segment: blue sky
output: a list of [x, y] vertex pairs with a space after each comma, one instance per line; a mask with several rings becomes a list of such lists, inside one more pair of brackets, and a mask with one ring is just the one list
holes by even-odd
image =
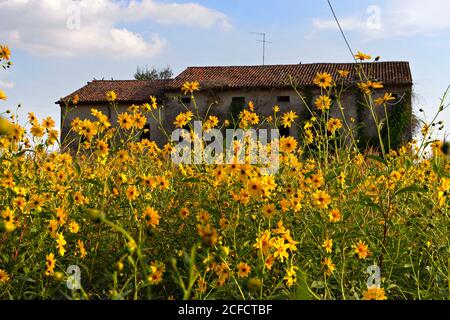
[[[12, 49], [14, 66], [8, 72], [0, 72], [0, 88], [8, 94], [8, 100], [0, 103], [0, 111], [22, 105], [20, 115], [25, 118], [27, 111], [33, 111], [40, 117], [50, 115], [59, 121], [59, 108], [53, 102], [79, 88], [94, 78], [131, 79], [138, 65], [161, 66], [171, 65], [176, 75], [187, 66], [202, 65], [244, 65], [261, 63], [261, 45], [252, 31], [266, 32], [269, 42], [266, 53], [266, 64], [324, 62], [352, 62], [351, 57], [337, 29], [326, 0], [216, 0], [202, 1], [164, 0], [117, 1], [107, 0], [0, 0], [0, 43], [7, 43]], [[425, 108], [429, 119], [436, 111], [440, 97], [450, 82], [450, 1], [444, 0], [331, 0], [353, 49], [380, 56], [385, 60], [410, 60], [415, 86], [415, 109]], [[450, 109], [439, 118], [450, 121]], [[450, 124], [446, 123], [446, 132], [450, 133]]]

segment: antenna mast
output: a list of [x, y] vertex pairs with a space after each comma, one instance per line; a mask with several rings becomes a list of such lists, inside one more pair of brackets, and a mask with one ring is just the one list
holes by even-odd
[[262, 36], [262, 40], [258, 39], [257, 41], [262, 43], [263, 44], [262, 53], [262, 65], [266, 64], [265, 63], [265, 49], [266, 43], [273, 43], [269, 41], [266, 41], [266, 33], [258, 32], [251, 32], [252, 34], [256, 34]]

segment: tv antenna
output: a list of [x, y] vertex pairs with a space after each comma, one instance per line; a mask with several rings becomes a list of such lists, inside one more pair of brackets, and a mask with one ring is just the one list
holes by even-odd
[[266, 33], [258, 32], [251, 32], [249, 33], [256, 34], [262, 36], [262, 40], [260, 39], [257, 40], [257, 41], [262, 43], [263, 44], [262, 49], [262, 65], [266, 64], [265, 63], [265, 49], [266, 43], [273, 43], [271, 42], [266, 40]]

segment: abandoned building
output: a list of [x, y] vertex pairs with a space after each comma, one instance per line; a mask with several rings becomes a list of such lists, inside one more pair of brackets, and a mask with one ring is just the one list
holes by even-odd
[[[177, 114], [186, 110], [182, 104], [191, 105], [190, 95], [183, 95], [180, 88], [185, 81], [199, 81], [201, 90], [195, 93], [196, 102], [201, 112], [205, 113], [211, 104], [210, 114], [218, 116], [222, 120], [229, 117], [231, 112], [235, 112], [246, 105], [250, 101], [254, 101], [255, 111], [264, 115], [273, 114], [272, 107], [278, 105], [281, 113], [292, 110], [299, 115], [305, 115], [306, 109], [302, 100], [295, 91], [294, 86], [312, 107], [316, 97], [320, 95], [320, 89], [312, 83], [317, 72], [329, 72], [335, 79], [339, 79], [338, 70], [347, 70], [349, 74], [344, 81], [345, 91], [341, 99], [347, 121], [355, 124], [355, 134], [362, 139], [369, 141], [377, 136], [376, 129], [368, 108], [362, 107], [361, 94], [356, 85], [360, 80], [356, 67], [361, 66], [368, 79], [382, 82], [385, 87], [376, 91], [374, 97], [382, 96], [386, 92], [392, 93], [396, 99], [388, 109], [389, 118], [393, 126], [397, 126], [395, 138], [399, 144], [411, 140], [411, 103], [412, 77], [408, 62], [372, 62], [368, 63], [323, 63], [253, 66], [189, 67], [171, 80], [93, 80], [83, 87], [56, 102], [61, 107], [61, 139], [70, 136], [70, 123], [75, 118], [93, 118], [89, 110], [94, 107], [109, 117], [114, 126], [117, 121], [118, 114], [125, 111], [130, 105], [148, 103], [150, 95], [157, 97], [159, 104], [164, 106], [161, 114], [166, 131], [171, 132], [174, 128], [173, 122]], [[150, 130], [150, 138], [160, 144], [166, 143], [166, 139], [154, 120], [148, 115], [148, 126]], [[113, 89], [117, 95], [117, 110], [113, 110], [110, 102], [106, 101], [105, 93]], [[333, 117], [342, 118], [339, 108], [333, 103], [330, 112]], [[296, 128], [292, 127], [288, 129], [281, 128], [282, 134], [297, 135]], [[377, 111], [380, 119], [384, 119], [384, 110], [381, 106]], [[76, 106], [70, 103], [76, 94], [79, 100]]]

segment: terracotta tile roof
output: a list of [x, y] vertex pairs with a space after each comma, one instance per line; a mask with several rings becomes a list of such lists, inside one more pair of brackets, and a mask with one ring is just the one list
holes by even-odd
[[106, 101], [105, 94], [109, 91], [114, 90], [117, 96], [117, 101], [132, 103], [148, 102], [151, 95], [157, 96], [161, 94], [166, 85], [169, 80], [93, 80], [83, 87], [56, 102], [57, 103], [71, 99], [78, 94], [80, 104], [104, 102]]
[[[288, 75], [292, 76], [296, 84], [300, 86], [313, 86], [313, 79], [318, 72], [329, 72], [335, 80], [338, 76], [337, 70], [346, 70], [350, 71], [349, 77], [350, 81], [359, 81], [354, 63], [314, 63], [312, 64], [272, 65], [258, 66], [223, 66], [201, 67], [189, 67], [173, 79], [167, 80], [94, 80], [56, 103], [61, 103], [78, 94], [80, 104], [105, 102], [105, 93], [111, 90], [116, 91], [118, 102], [133, 103], [148, 102], [150, 95], [159, 96], [166, 91], [174, 91], [181, 92], [181, 85], [187, 81], [199, 81], [202, 89], [260, 88], [264, 89], [273, 88], [289, 88]], [[360, 63], [369, 79], [382, 81], [385, 85], [412, 85], [412, 79], [409, 62], [374, 62], [376, 63]]]
[[[202, 89], [235, 88], [258, 88], [289, 87], [287, 80], [290, 74], [299, 86], [305, 86], [313, 85], [313, 79], [318, 72], [328, 72], [336, 79], [338, 76], [337, 70], [346, 70], [350, 71], [349, 79], [359, 79], [355, 70], [356, 63], [314, 63], [312, 64], [278, 65], [254, 66], [234, 66], [212, 67], [189, 67], [175, 78], [172, 82], [168, 83], [168, 89], [179, 89], [185, 81], [199, 81]], [[386, 84], [412, 84], [412, 78], [408, 62], [377, 62], [375, 63], [361, 63], [362, 67], [369, 78], [379, 80]]]

